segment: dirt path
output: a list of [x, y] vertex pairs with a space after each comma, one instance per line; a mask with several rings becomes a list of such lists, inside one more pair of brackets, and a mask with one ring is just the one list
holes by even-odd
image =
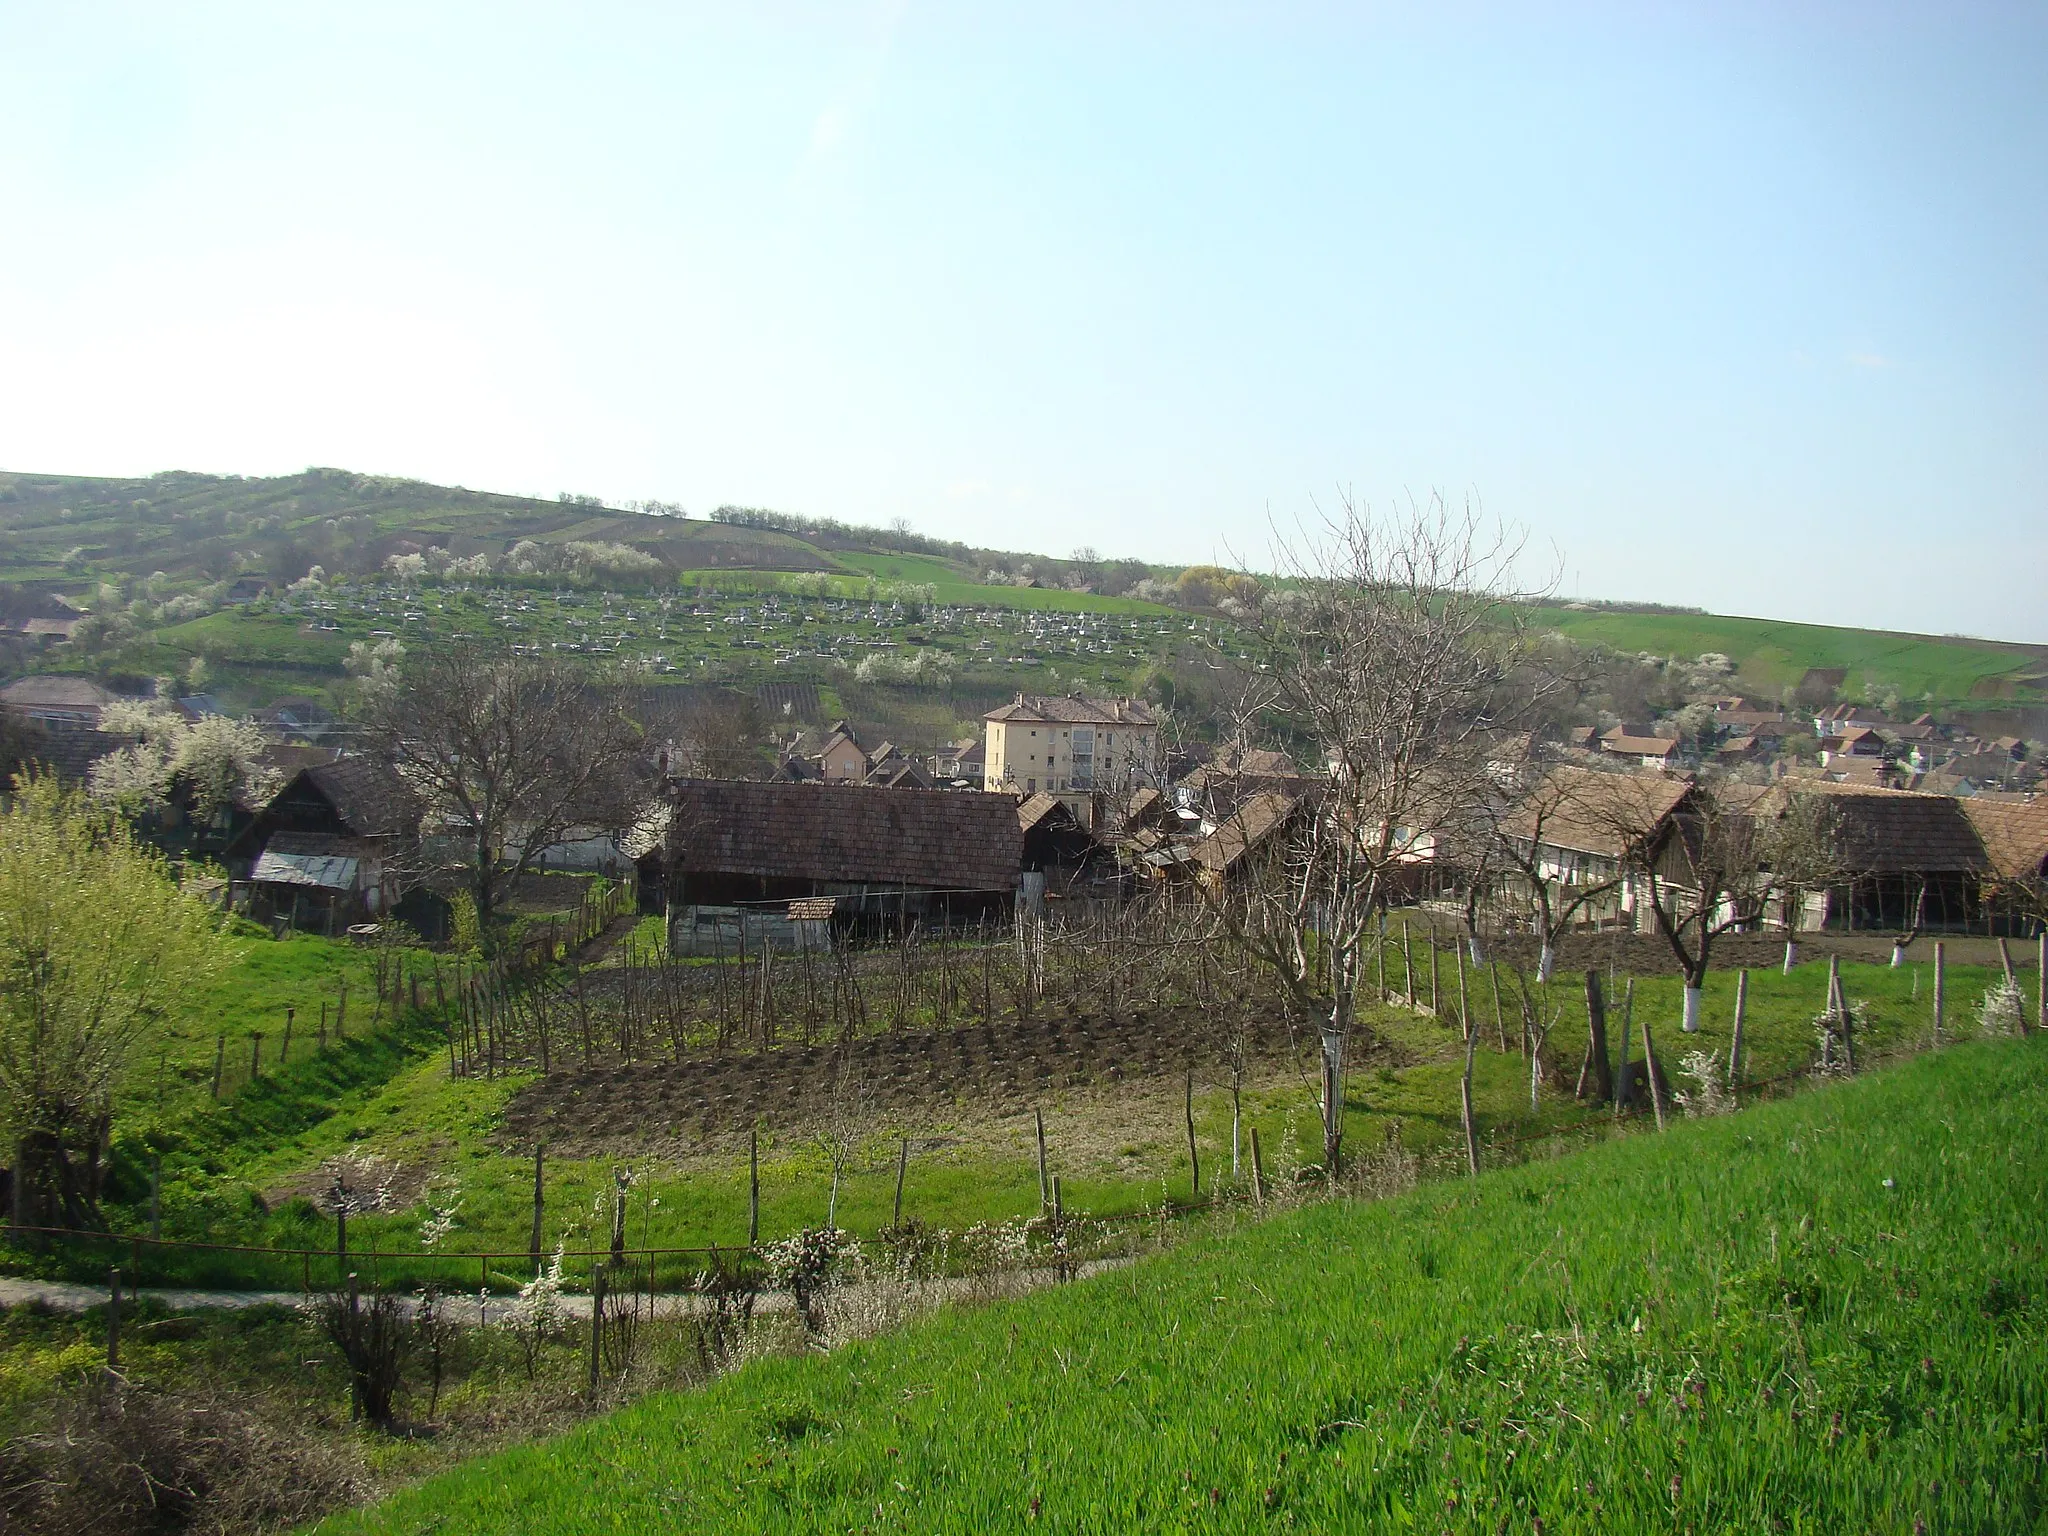
[[[309, 1297], [303, 1292], [144, 1288], [124, 1292], [125, 1301], [150, 1301], [173, 1311], [241, 1310], [265, 1307], [300, 1308]], [[0, 1306], [39, 1305], [53, 1311], [76, 1315], [105, 1305], [110, 1297], [106, 1288], [70, 1282], [0, 1277]], [[515, 1303], [510, 1295], [481, 1298], [471, 1293], [443, 1297], [444, 1315], [459, 1327], [479, 1327], [502, 1323]], [[662, 1317], [693, 1317], [705, 1310], [704, 1298], [692, 1293], [659, 1293], [650, 1299], [654, 1315]], [[986, 1287], [987, 1281], [945, 1279], [917, 1283], [927, 1298], [943, 1303], [969, 1298]], [[1006, 1272], [998, 1278], [1018, 1294], [1057, 1282], [1057, 1273], [1049, 1267]], [[593, 1300], [588, 1293], [562, 1293], [558, 1301], [564, 1316], [588, 1321]], [[756, 1315], [790, 1311], [794, 1302], [786, 1292], [762, 1291], [754, 1309]], [[1126, 1257], [1091, 1260], [1076, 1266], [1076, 1278], [1083, 1278], [1131, 1263]], [[418, 1305], [411, 1295], [400, 1295], [396, 1299], [402, 1315], [410, 1317]]]

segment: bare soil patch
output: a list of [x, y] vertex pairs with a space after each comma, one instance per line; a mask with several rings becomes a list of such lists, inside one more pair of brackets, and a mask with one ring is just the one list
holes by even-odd
[[[701, 1152], [729, 1144], [756, 1124], [779, 1133], [814, 1127], [851, 1098], [865, 1115], [971, 1116], [986, 1124], [1029, 1114], [1033, 1106], [1064, 1097], [1114, 1095], [1121, 1101], [1159, 1097], [1162, 1084], [1192, 1068], [1212, 1079], [1224, 1062], [1221, 1042], [1210, 1020], [1176, 1009], [1117, 1016], [1060, 1014], [949, 1029], [872, 1035], [852, 1043], [843, 1071], [834, 1046], [812, 1045], [657, 1062], [611, 1063], [557, 1069], [520, 1092], [507, 1107], [499, 1138], [522, 1148], [541, 1138], [565, 1156], [595, 1156], [626, 1149]], [[1268, 1074], [1292, 1057], [1286, 1024], [1275, 1020], [1252, 1027], [1247, 1055]]]

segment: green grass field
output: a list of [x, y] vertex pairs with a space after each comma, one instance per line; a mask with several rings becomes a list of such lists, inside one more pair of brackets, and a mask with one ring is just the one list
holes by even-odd
[[2017, 681], [2021, 675], [2040, 672], [2045, 657], [2041, 648], [2016, 648], [1960, 638], [1949, 639], [1741, 617], [1661, 612], [1575, 611], [1558, 605], [1537, 609], [1538, 622], [1580, 643], [1596, 643], [1622, 653], [1646, 652], [1689, 659], [1711, 651], [1727, 655], [1737, 665], [1736, 685], [1771, 696], [1796, 683], [1810, 667], [1847, 669], [1846, 688], [1852, 692], [1871, 685], [1895, 687], [1906, 700], [1941, 703], [1982, 702], [2037, 697], [2039, 689]]
[[2048, 1040], [1966, 1045], [1801, 1098], [1370, 1204], [1327, 1203], [1020, 1302], [940, 1318], [824, 1357], [759, 1361], [701, 1393], [652, 1398], [555, 1441], [492, 1456], [320, 1528], [328, 1533], [649, 1531], [1072, 1530], [2011, 1531], [2048, 1519], [2048, 1288], [2048, 1144], [2040, 1135]]

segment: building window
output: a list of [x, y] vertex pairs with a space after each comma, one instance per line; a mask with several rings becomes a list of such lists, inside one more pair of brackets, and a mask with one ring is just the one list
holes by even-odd
[[1071, 768], [1073, 785], [1076, 789], [1087, 790], [1093, 788], [1094, 732], [1092, 727], [1078, 727], [1072, 733], [1072, 755]]

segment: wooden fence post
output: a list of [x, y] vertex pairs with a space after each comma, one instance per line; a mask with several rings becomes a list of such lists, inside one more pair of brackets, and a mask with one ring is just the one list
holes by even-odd
[[1194, 1074], [1191, 1068], [1186, 1072], [1185, 1119], [1188, 1148], [1190, 1156], [1193, 1198], [1199, 1200], [1201, 1191], [1200, 1168], [1192, 1104]]
[[1252, 1177], [1255, 1202], [1261, 1210], [1265, 1203], [1265, 1193], [1261, 1147], [1258, 1129], [1255, 1124], [1250, 1128]]

